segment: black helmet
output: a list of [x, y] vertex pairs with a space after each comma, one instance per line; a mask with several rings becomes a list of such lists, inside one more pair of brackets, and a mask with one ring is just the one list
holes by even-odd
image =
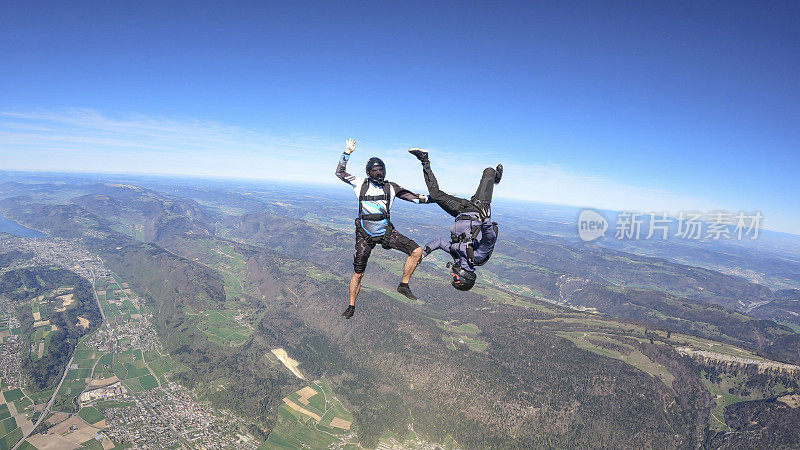
[[[376, 157], [371, 157], [366, 164], [366, 172], [370, 180], [381, 183], [384, 181], [386, 171], [386, 167], [384, 163], [380, 158]], [[369, 174], [371, 169], [376, 168], [374, 167], [379, 167], [383, 169], [383, 174], [378, 177], [373, 177]]]
[[451, 272], [451, 275], [453, 279], [451, 283], [454, 288], [461, 291], [469, 291], [474, 285], [477, 277], [475, 273], [471, 271], [468, 271], [462, 268], [458, 268], [458, 269]]

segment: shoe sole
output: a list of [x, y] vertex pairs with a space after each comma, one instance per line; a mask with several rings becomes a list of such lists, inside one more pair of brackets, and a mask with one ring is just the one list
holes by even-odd
[[405, 293], [398, 290], [397, 291], [397, 292], [409, 299], [412, 300], [417, 300], [417, 298], [411, 294], [410, 296]]

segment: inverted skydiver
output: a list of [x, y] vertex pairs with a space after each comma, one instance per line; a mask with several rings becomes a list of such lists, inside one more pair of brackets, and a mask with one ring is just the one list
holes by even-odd
[[456, 219], [450, 230], [451, 234], [450, 238], [437, 238], [426, 244], [423, 253], [423, 258], [438, 249], [448, 252], [455, 260], [447, 265], [451, 270], [452, 285], [458, 290], [467, 291], [474, 286], [476, 278], [475, 267], [484, 264], [492, 254], [497, 237], [497, 223], [491, 221], [491, 203], [494, 185], [500, 182], [504, 167], [499, 163], [495, 169], [489, 167], [484, 170], [475, 195], [469, 200], [447, 194], [440, 190], [437, 181], [431, 168], [427, 149], [412, 148], [408, 151], [419, 159], [423, 167], [423, 174], [429, 193], [428, 202], [435, 202], [446, 212]]
[[412, 300], [416, 300], [408, 284], [412, 275], [422, 256], [422, 250], [416, 242], [398, 232], [393, 226], [390, 220], [390, 208], [395, 197], [411, 202], [428, 203], [428, 196], [414, 193], [392, 182], [385, 180], [386, 168], [382, 160], [376, 157], [370, 158], [366, 165], [367, 178], [356, 177], [346, 172], [346, 165], [351, 154], [355, 149], [355, 140], [351, 138], [346, 141], [346, 148], [337, 166], [335, 174], [343, 181], [351, 185], [359, 201], [359, 210], [358, 217], [355, 221], [355, 234], [354, 271], [349, 284], [349, 306], [341, 315], [348, 319], [354, 314], [354, 307], [369, 256], [377, 243], [388, 249], [395, 249], [407, 254], [402, 277], [397, 291]]

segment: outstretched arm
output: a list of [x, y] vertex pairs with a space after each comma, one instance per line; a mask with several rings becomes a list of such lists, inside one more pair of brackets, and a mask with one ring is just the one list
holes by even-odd
[[426, 203], [433, 203], [433, 202], [428, 195], [414, 193], [400, 186], [395, 183], [391, 183], [395, 189], [395, 196], [400, 199], [421, 204]]
[[349, 138], [346, 142], [346, 148], [339, 161], [336, 169], [335, 174], [338, 178], [347, 183], [355, 187], [356, 177], [346, 172], [346, 166], [349, 159], [350, 155], [355, 149], [355, 142], [356, 142], [353, 138]]
[[451, 248], [451, 244], [450, 240], [446, 239], [440, 237], [429, 242], [424, 246], [429, 248], [431, 252], [437, 250], [442, 250], [449, 253]]

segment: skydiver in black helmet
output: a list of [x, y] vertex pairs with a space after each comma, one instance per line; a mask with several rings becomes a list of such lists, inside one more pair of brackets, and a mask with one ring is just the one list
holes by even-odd
[[501, 163], [494, 168], [489, 167], [484, 170], [476, 192], [470, 200], [449, 195], [440, 190], [430, 165], [428, 150], [413, 148], [408, 151], [421, 161], [423, 168], [423, 174], [429, 193], [429, 202], [435, 202], [446, 212], [456, 219], [450, 230], [451, 234], [450, 238], [437, 238], [427, 243], [423, 251], [423, 258], [436, 250], [442, 250], [449, 253], [455, 260], [448, 265], [452, 279], [451, 283], [457, 290], [468, 291], [474, 286], [476, 279], [475, 268], [485, 263], [492, 254], [497, 237], [497, 223], [491, 220], [491, 204], [494, 186], [500, 182], [504, 168]]
[[341, 315], [348, 319], [354, 314], [355, 301], [358, 294], [368, 259], [374, 246], [379, 243], [386, 249], [396, 249], [408, 255], [404, 266], [402, 278], [397, 291], [412, 300], [416, 300], [408, 284], [413, 273], [421, 258], [422, 250], [416, 242], [398, 232], [393, 226], [390, 220], [390, 210], [394, 197], [417, 203], [428, 203], [428, 196], [414, 193], [392, 182], [385, 180], [386, 168], [382, 160], [376, 157], [370, 158], [366, 165], [367, 178], [356, 177], [346, 172], [346, 165], [350, 156], [355, 149], [355, 140], [351, 138], [346, 141], [346, 148], [339, 162], [335, 173], [338, 178], [352, 186], [359, 201], [359, 210], [358, 217], [355, 221], [355, 234], [354, 271], [349, 284], [349, 306]]

